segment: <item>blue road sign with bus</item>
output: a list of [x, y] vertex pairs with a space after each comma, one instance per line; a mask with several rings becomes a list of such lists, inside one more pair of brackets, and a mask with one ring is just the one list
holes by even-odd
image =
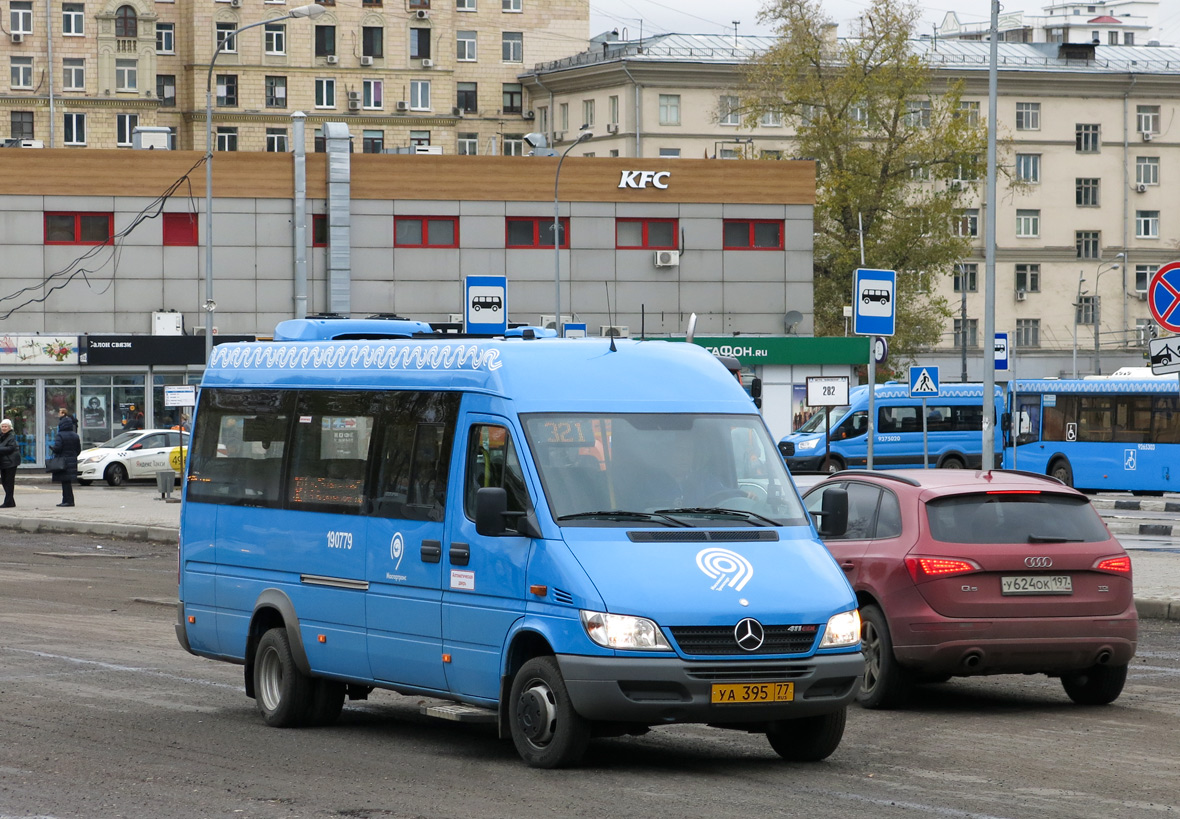
[[861, 268], [856, 270], [854, 280], [853, 303], [853, 332], [857, 335], [890, 336], [895, 335], [896, 295], [896, 272], [891, 270], [874, 270]]
[[465, 331], [474, 334], [503, 335], [507, 330], [506, 276], [468, 276], [465, 280]]

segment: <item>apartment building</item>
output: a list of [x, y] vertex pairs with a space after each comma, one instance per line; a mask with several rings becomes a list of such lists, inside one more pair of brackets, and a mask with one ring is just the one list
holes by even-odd
[[[1160, 0], [1075, 0], [1044, 5], [1042, 15], [1033, 15], [1018, 11], [1003, 11], [998, 18], [998, 30], [1001, 41], [1030, 43], [1037, 42], [1124, 45], [1158, 45], [1156, 21], [1159, 17]], [[948, 11], [941, 25], [935, 28], [936, 37], [972, 40], [987, 40], [990, 21], [961, 22], [955, 11]]]
[[[589, 32], [587, 0], [321, 0], [325, 13], [314, 18], [285, 18], [301, 0], [84, 0], [50, 5], [29, 0], [3, 0], [7, 28], [0, 40], [0, 60], [10, 69], [9, 86], [0, 90], [0, 108], [12, 139], [36, 140], [49, 147], [131, 148], [136, 127], [168, 128], [171, 147], [184, 150], [205, 148], [207, 107], [211, 107], [216, 150], [287, 152], [292, 138], [291, 113], [306, 113], [308, 150], [321, 146], [323, 122], [348, 120], [357, 152], [426, 149], [452, 154], [523, 154], [522, 135], [532, 129], [518, 75], [525, 66], [584, 50]], [[222, 49], [210, 70], [210, 59], [224, 41]], [[233, 38], [231, 32], [259, 23]]]
[[[1029, 376], [1071, 373], [1076, 359], [1080, 374], [1143, 362], [1146, 339], [1154, 330], [1145, 295], [1150, 278], [1159, 265], [1180, 257], [1180, 212], [1170, 207], [1169, 180], [1180, 173], [1180, 47], [1001, 42], [999, 49], [998, 123], [1005, 174], [1023, 181], [1018, 189], [1001, 182], [997, 204], [996, 330], [1011, 333], [1018, 371]], [[603, 41], [582, 54], [537, 66], [521, 78], [536, 112], [536, 124], [564, 146], [587, 124], [596, 136], [573, 150], [584, 155], [658, 158], [794, 157], [790, 129], [770, 115], [752, 129], [741, 122], [741, 66], [771, 42], [759, 37], [668, 35], [637, 42]], [[946, 325], [942, 343], [922, 360], [959, 373], [965, 359], [969, 379], [981, 378], [984, 316], [984, 186], [979, 182], [978, 198], [962, 215], [959, 228], [974, 239], [974, 251], [939, 287], [958, 312]], [[964, 80], [966, 106], [986, 116], [989, 43], [924, 39], [913, 43], [931, 61], [936, 81]]]

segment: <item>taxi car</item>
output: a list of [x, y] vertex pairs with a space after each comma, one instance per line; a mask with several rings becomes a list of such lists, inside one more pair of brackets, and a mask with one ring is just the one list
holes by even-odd
[[188, 446], [189, 434], [181, 431], [162, 429], [150, 429], [124, 432], [101, 444], [83, 450], [78, 456], [78, 478], [81, 485], [85, 486], [96, 480], [104, 480], [111, 486], [120, 486], [130, 479], [155, 479], [157, 472], [173, 468], [170, 459], [175, 449]]

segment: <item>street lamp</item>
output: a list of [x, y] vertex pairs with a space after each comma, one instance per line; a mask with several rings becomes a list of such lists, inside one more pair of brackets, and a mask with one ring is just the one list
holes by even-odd
[[1084, 271], [1079, 271], [1077, 294], [1074, 304], [1075, 312], [1073, 327], [1072, 371], [1074, 380], [1078, 378], [1078, 370], [1077, 359], [1078, 347], [1077, 330], [1079, 322], [1079, 318], [1078, 311], [1080, 310], [1082, 293], [1082, 285], [1085, 281], [1084, 277]]
[[213, 103], [212, 92], [212, 78], [216, 60], [228, 44], [240, 33], [252, 28], [294, 18], [315, 18], [325, 13], [325, 7], [316, 3], [295, 8], [285, 15], [258, 21], [238, 28], [225, 36], [218, 45], [209, 63], [207, 79], [206, 108], [206, 162], [205, 211], [206, 219], [205, 242], [205, 301], [204, 308], [207, 314], [205, 325], [205, 362], [207, 366], [211, 357], [212, 346], [212, 329], [216, 305], [213, 299], [212, 182], [213, 139], [212, 118]]
[[[561, 235], [559, 215], [559, 203], [558, 190], [561, 166], [565, 158], [572, 149], [579, 144], [593, 137], [593, 133], [585, 129], [589, 126], [584, 125], [582, 131], [574, 142], [566, 148], [559, 159], [555, 175], [554, 198], [554, 224], [553, 228], [555, 251], [555, 326], [559, 338], [562, 334], [561, 324], [560, 273], [560, 243]], [[571, 298], [571, 316], [573, 311]]]
[[[1099, 284], [1100, 277], [1106, 272], [1120, 269], [1120, 264], [1116, 262], [1102, 263], [1100, 261], [1096, 274], [1092, 313], [1094, 333], [1094, 352], [1095, 374], [1101, 375], [1100, 349], [1100, 307]], [[1125, 259], [1125, 253], [1118, 253], [1114, 259]]]

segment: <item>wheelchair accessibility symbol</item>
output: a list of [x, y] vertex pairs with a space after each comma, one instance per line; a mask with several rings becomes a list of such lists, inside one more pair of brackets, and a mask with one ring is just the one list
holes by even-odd
[[1066, 441], [1072, 442], [1077, 440], [1077, 423], [1067, 423], [1065, 437]]
[[1124, 452], [1124, 470], [1128, 471], [1132, 471], [1136, 470], [1137, 462], [1137, 451], [1133, 449], [1126, 449]]

